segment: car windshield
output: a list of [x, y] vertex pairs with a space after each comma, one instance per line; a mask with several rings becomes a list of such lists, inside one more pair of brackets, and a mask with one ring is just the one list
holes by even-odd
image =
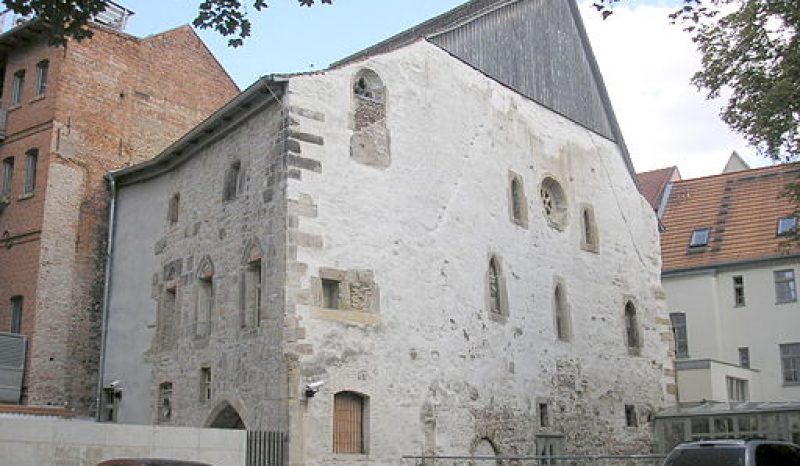
[[745, 448], [738, 448], [701, 447], [695, 448], [675, 450], [667, 459], [663, 466], [744, 466], [745, 456]]

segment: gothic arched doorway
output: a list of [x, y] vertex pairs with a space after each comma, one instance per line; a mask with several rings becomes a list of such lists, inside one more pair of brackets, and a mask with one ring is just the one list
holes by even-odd
[[231, 404], [226, 401], [216, 408], [212, 414], [208, 423], [207, 427], [223, 429], [234, 429], [241, 430], [245, 429], [244, 423], [236, 409]]

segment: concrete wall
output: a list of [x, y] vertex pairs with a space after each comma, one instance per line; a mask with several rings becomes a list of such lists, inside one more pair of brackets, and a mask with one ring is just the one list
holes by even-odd
[[203, 461], [219, 466], [243, 466], [245, 459], [246, 435], [244, 431], [103, 424], [86, 421], [25, 418], [0, 418], [0, 456], [3, 464], [19, 466], [92, 466], [104, 460], [125, 457], [165, 458]]
[[[321, 73], [292, 77], [289, 87], [289, 107], [310, 109], [325, 118], [300, 120], [295, 130], [318, 138], [299, 144], [300, 156], [319, 162], [322, 168], [289, 180], [290, 247], [288, 269], [302, 271], [287, 281], [287, 312], [298, 320], [305, 336], [288, 349], [298, 355], [300, 371], [290, 381], [290, 388], [321, 379], [327, 382], [316, 396], [297, 406], [292, 415], [292, 464], [327, 464], [342, 458], [332, 453], [332, 414], [334, 394], [350, 390], [369, 396], [368, 454], [349, 458], [373, 464], [389, 464], [408, 453], [468, 454], [486, 438], [501, 454], [534, 453], [538, 434], [563, 434], [565, 452], [644, 452], [652, 441], [646, 413], [674, 402], [670, 356], [671, 339], [659, 277], [659, 251], [654, 214], [635, 188], [616, 145], [513, 92], [424, 41], [405, 48]], [[361, 157], [359, 122], [354, 122], [353, 86], [363, 68], [373, 69], [385, 84], [386, 118], [374, 134], [374, 160]], [[344, 309], [333, 310], [322, 308], [320, 280], [337, 274], [345, 282], [371, 286], [375, 303], [371, 308], [352, 309], [352, 287], [340, 293]], [[541, 203], [540, 186], [546, 175], [556, 178], [565, 190], [567, 219], [561, 230], [550, 226]], [[499, 258], [507, 299], [507, 316], [494, 316], [487, 310], [487, 268], [491, 256]], [[559, 341], [554, 332], [553, 295], [557, 282], [563, 285], [572, 319], [572, 341]], [[528, 226], [509, 218], [509, 172], [521, 175], [528, 213]], [[640, 355], [631, 355], [626, 347], [623, 314], [627, 298], [636, 305], [642, 344]], [[582, 249], [581, 205], [593, 206], [600, 244], [596, 253]], [[537, 404], [549, 401], [554, 425], [539, 428]], [[624, 404], [634, 404], [642, 421], [639, 428], [625, 426]]]
[[[750, 354], [750, 367], [757, 371], [751, 384], [751, 400], [756, 401], [792, 401], [800, 399], [800, 385], [784, 385], [783, 380], [779, 344], [800, 343], [800, 303], [796, 302], [777, 304], [773, 272], [779, 270], [794, 269], [796, 274], [800, 273], [796, 259], [780, 259], [769, 262], [707, 270], [696, 274], [668, 275], [663, 278], [670, 312], [682, 312], [686, 314], [689, 354], [692, 359], [712, 358], [733, 365], [739, 365], [738, 347], [748, 347]], [[733, 276], [743, 276], [746, 305], [737, 307], [734, 302]], [[711, 383], [725, 387], [725, 372], [721, 372]], [[681, 396], [681, 401], [687, 401]]]

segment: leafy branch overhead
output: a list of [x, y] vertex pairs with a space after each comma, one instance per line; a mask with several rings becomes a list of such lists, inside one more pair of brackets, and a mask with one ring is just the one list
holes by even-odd
[[[680, 22], [696, 44], [702, 59], [701, 69], [692, 77], [692, 83], [706, 92], [708, 98], [724, 97], [728, 99], [720, 115], [723, 121], [746, 138], [763, 156], [776, 160], [787, 161], [800, 159], [800, 37], [800, 0], [684, 0], [682, 7], [669, 16], [673, 22]], [[595, 0], [594, 5], [605, 19], [612, 15], [615, 6], [623, 3], [632, 4], [636, 0]]]
[[[69, 39], [81, 39], [91, 37], [91, 31], [86, 26], [91, 19], [108, 8], [110, 0], [3, 0], [6, 7], [18, 15], [27, 16], [35, 15], [50, 24], [50, 42], [56, 45], [63, 45]], [[268, 0], [202, 0], [198, 7], [198, 14], [192, 24], [199, 29], [211, 29], [226, 37], [230, 37], [228, 44], [234, 47], [243, 45], [245, 39], [251, 35], [252, 24], [248, 16], [248, 5], [258, 12], [268, 7]], [[332, 4], [333, 0], [298, 0], [299, 5], [310, 7], [316, 4]]]

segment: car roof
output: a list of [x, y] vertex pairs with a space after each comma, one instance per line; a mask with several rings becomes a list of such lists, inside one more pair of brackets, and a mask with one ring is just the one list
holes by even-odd
[[749, 445], [774, 444], [795, 445], [790, 442], [777, 440], [759, 439], [710, 439], [708, 440], [704, 440], [688, 442], [679, 445], [674, 448], [679, 449], [704, 448], [713, 447], [745, 447]]
[[183, 460], [151, 458], [120, 458], [116, 459], [112, 459], [101, 462], [96, 466], [213, 466], [206, 463]]

